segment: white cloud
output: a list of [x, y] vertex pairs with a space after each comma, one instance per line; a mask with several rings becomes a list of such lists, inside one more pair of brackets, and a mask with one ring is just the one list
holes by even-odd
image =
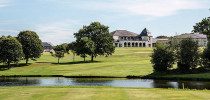
[[179, 11], [181, 10], [192, 9], [198, 9], [207, 8], [207, 10], [209, 6], [210, 5], [206, 4], [205, 0], [201, 1], [203, 0], [114, 0], [107, 3], [105, 2], [101, 2], [87, 3], [89, 4], [84, 3], [81, 5], [79, 5], [80, 7], [88, 9], [97, 10], [106, 10], [118, 12], [130, 14], [144, 15], [157, 16], [155, 17], [167, 16], [175, 14]]
[[20, 31], [14, 30], [2, 29], [0, 29], [0, 32], [7, 33], [18, 33]]
[[1, 0], [0, 3], [0, 9], [2, 7], [6, 7], [10, 5], [8, 4], [12, 1], [10, 0]]
[[80, 8], [82, 9], [89, 10], [93, 10], [115, 12], [121, 13], [129, 15], [135, 14], [133, 15], [146, 15], [158, 17], [165, 16], [167, 16], [175, 14], [179, 11], [181, 10], [198, 9], [209, 9], [210, 2], [207, 0], [108, 0], [104, 1], [100, 0], [77, 1], [73, 1], [65, 0], [61, 1], [49, 0], [44, 0], [56, 3], [57, 5]]
[[78, 21], [66, 20], [68, 21], [63, 21], [51, 23], [47, 24], [37, 25], [35, 29], [35, 31], [39, 34], [40, 38], [43, 42], [51, 42], [55, 45], [62, 44], [60, 43], [70, 42], [75, 40], [73, 34], [73, 33], [77, 32], [76, 28], [74, 26], [80, 25], [81, 27], [81, 25]]

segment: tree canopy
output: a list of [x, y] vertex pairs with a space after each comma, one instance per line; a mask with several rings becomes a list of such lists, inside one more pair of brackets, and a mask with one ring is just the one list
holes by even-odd
[[10, 36], [7, 37], [3, 36], [0, 39], [0, 61], [4, 63], [7, 63], [8, 64], [8, 68], [10, 68], [10, 63], [14, 63], [12, 62], [16, 63], [20, 61], [23, 55], [22, 47], [21, 43], [15, 38]]
[[53, 49], [55, 52], [56, 53], [51, 55], [58, 58], [58, 64], [61, 57], [62, 58], [63, 58], [66, 51], [66, 49], [64, 45], [58, 45], [54, 47], [53, 48]]
[[178, 67], [181, 71], [185, 71], [196, 68], [198, 64], [199, 60], [200, 55], [199, 57], [199, 55], [197, 42], [196, 42], [190, 38], [185, 39], [181, 40], [180, 47], [178, 48], [180, 48], [177, 53], [178, 57], [177, 55], [178, 61]]
[[158, 42], [155, 49], [153, 49], [153, 52], [151, 58], [152, 56], [151, 62], [153, 65], [154, 71], [162, 72], [167, 71], [170, 67], [171, 69], [175, 61], [175, 55], [172, 48], [171, 48], [169, 44], [162, 42]]
[[114, 40], [112, 36], [109, 33], [109, 27], [101, 24], [98, 22], [93, 22], [88, 26], [83, 26], [83, 28], [78, 31], [78, 32], [74, 34], [77, 40], [79, 40], [84, 37], [90, 38], [94, 43], [95, 47], [94, 53], [91, 56], [91, 61], [93, 61], [93, 58], [97, 56], [98, 55], [104, 55], [108, 56], [112, 54], [113, 53], [114, 53], [115, 48], [113, 44]]
[[196, 25], [192, 27], [194, 27], [193, 33], [194, 32], [198, 32], [198, 33], [207, 35], [208, 40], [208, 44], [207, 45], [210, 50], [210, 17], [206, 18], [205, 18], [200, 22], [196, 23]]
[[31, 31], [21, 31], [18, 35], [17, 40], [18, 38], [18, 41], [22, 44], [23, 52], [25, 56], [26, 62], [27, 65], [28, 63], [29, 58], [32, 59], [32, 60], [40, 57], [42, 52], [43, 52], [43, 49], [42, 42], [39, 38], [39, 36], [35, 33], [37, 32]]
[[161, 38], [166, 39], [170, 39], [170, 37], [162, 35], [155, 37], [157, 38]]
[[77, 40], [76, 44], [77, 42], [76, 46], [77, 46], [75, 50], [77, 54], [78, 55], [79, 55], [84, 58], [84, 63], [85, 61], [85, 59], [87, 55], [93, 55], [95, 51], [95, 45], [93, 41], [89, 38], [88, 37], [84, 37], [79, 40]]
[[205, 18], [200, 22], [196, 23], [196, 25], [192, 27], [194, 27], [193, 33], [194, 32], [199, 32], [200, 34], [204, 34], [209, 36], [210, 34], [210, 17], [206, 18]]

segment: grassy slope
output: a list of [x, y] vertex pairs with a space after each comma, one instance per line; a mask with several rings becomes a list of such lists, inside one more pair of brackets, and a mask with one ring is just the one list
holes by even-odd
[[[73, 59], [72, 54], [68, 55], [62, 59], [61, 60], [61, 64], [55, 64], [57, 63], [57, 59], [53, 57], [48, 53], [44, 53], [42, 57], [37, 60], [39, 61], [30, 61], [31, 65], [27, 66], [17, 67], [10, 69], [11, 70], [0, 71], [0, 75], [52, 75], [81, 76], [106, 76], [125, 77], [129, 75], [140, 76], [142, 76], [147, 75], [153, 73], [152, 64], [150, 63], [150, 59], [149, 55], [151, 55], [152, 49], [153, 48], [116, 48], [116, 49], [115, 53], [111, 56], [110, 57], [98, 56], [95, 60], [99, 62], [87, 63], [80, 63], [84, 60], [80, 57], [76, 56], [75, 61], [74, 63], [72, 57]], [[210, 79], [210, 72], [207, 73], [191, 74], [169, 75], [161, 74], [152, 74], [152, 77], [171, 77], [192, 78], [206, 78]], [[90, 60], [89, 56], [87, 59]], [[22, 63], [24, 63], [23, 60]]]
[[111, 87], [83, 86], [69, 86], [63, 87], [59, 86], [41, 87], [35, 86], [37, 87], [0, 87], [0, 99], [3, 100], [108, 100], [112, 99], [113, 100], [167, 100], [171, 99], [182, 100], [209, 100], [210, 98], [210, 91], [208, 90], [190, 90], [170, 89], [158, 89], [138, 88], [125, 88]]
[[[152, 73], [152, 66], [150, 63], [149, 56], [152, 50], [152, 48], [116, 48], [116, 50], [115, 54], [109, 57], [100, 56], [95, 59], [95, 60], [99, 62], [87, 63], [82, 63], [78, 61], [83, 61], [83, 59], [77, 56], [75, 61], [77, 62], [75, 63], [72, 62], [72, 54], [66, 56], [65, 58], [61, 59], [61, 64], [54, 64], [52, 63], [57, 63], [57, 59], [53, 57], [48, 53], [44, 53], [44, 55], [35, 62], [31, 61], [28, 63], [32, 63], [32, 64], [28, 66], [16, 67], [9, 70], [1, 71], [0, 70], [0, 75], [66, 75], [71, 76], [69, 75], [84, 76], [113, 76], [124, 77], [130, 75], [146, 75]], [[91, 58], [87, 58], [88, 60]]]

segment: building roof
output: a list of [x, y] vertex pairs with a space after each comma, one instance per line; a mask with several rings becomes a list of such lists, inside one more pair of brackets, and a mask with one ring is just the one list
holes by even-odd
[[152, 36], [151, 32], [148, 32], [150, 31], [146, 28], [144, 28], [142, 32], [141, 31], [140, 36]]
[[54, 45], [50, 42], [42, 42], [42, 45], [45, 46], [52, 46]]
[[117, 30], [110, 33], [110, 34], [114, 36], [138, 36], [138, 34], [125, 30]]
[[176, 38], [207, 38], [207, 36], [203, 34], [199, 34], [195, 33], [197, 34], [182, 34], [175, 37]]

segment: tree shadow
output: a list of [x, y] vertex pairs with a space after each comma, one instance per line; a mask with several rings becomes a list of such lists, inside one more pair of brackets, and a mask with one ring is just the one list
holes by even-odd
[[59, 63], [53, 63], [51, 64], [64, 65], [68, 65], [75, 64], [79, 64], [92, 63], [98, 63], [102, 61], [92, 61], [94, 62], [89, 61], [83, 62], [85, 61], [74, 61], [76, 62], [71, 62]]
[[0, 71], [3, 71], [8, 70], [12, 68], [19, 67], [27, 66], [31, 65], [31, 63], [25, 64], [26, 63], [22, 63], [18, 64], [11, 64], [9, 69], [7, 65], [0, 65]]
[[53, 62], [35, 62], [38, 63], [44, 63], [42, 64], [46, 63], [50, 63], [51, 64]]

